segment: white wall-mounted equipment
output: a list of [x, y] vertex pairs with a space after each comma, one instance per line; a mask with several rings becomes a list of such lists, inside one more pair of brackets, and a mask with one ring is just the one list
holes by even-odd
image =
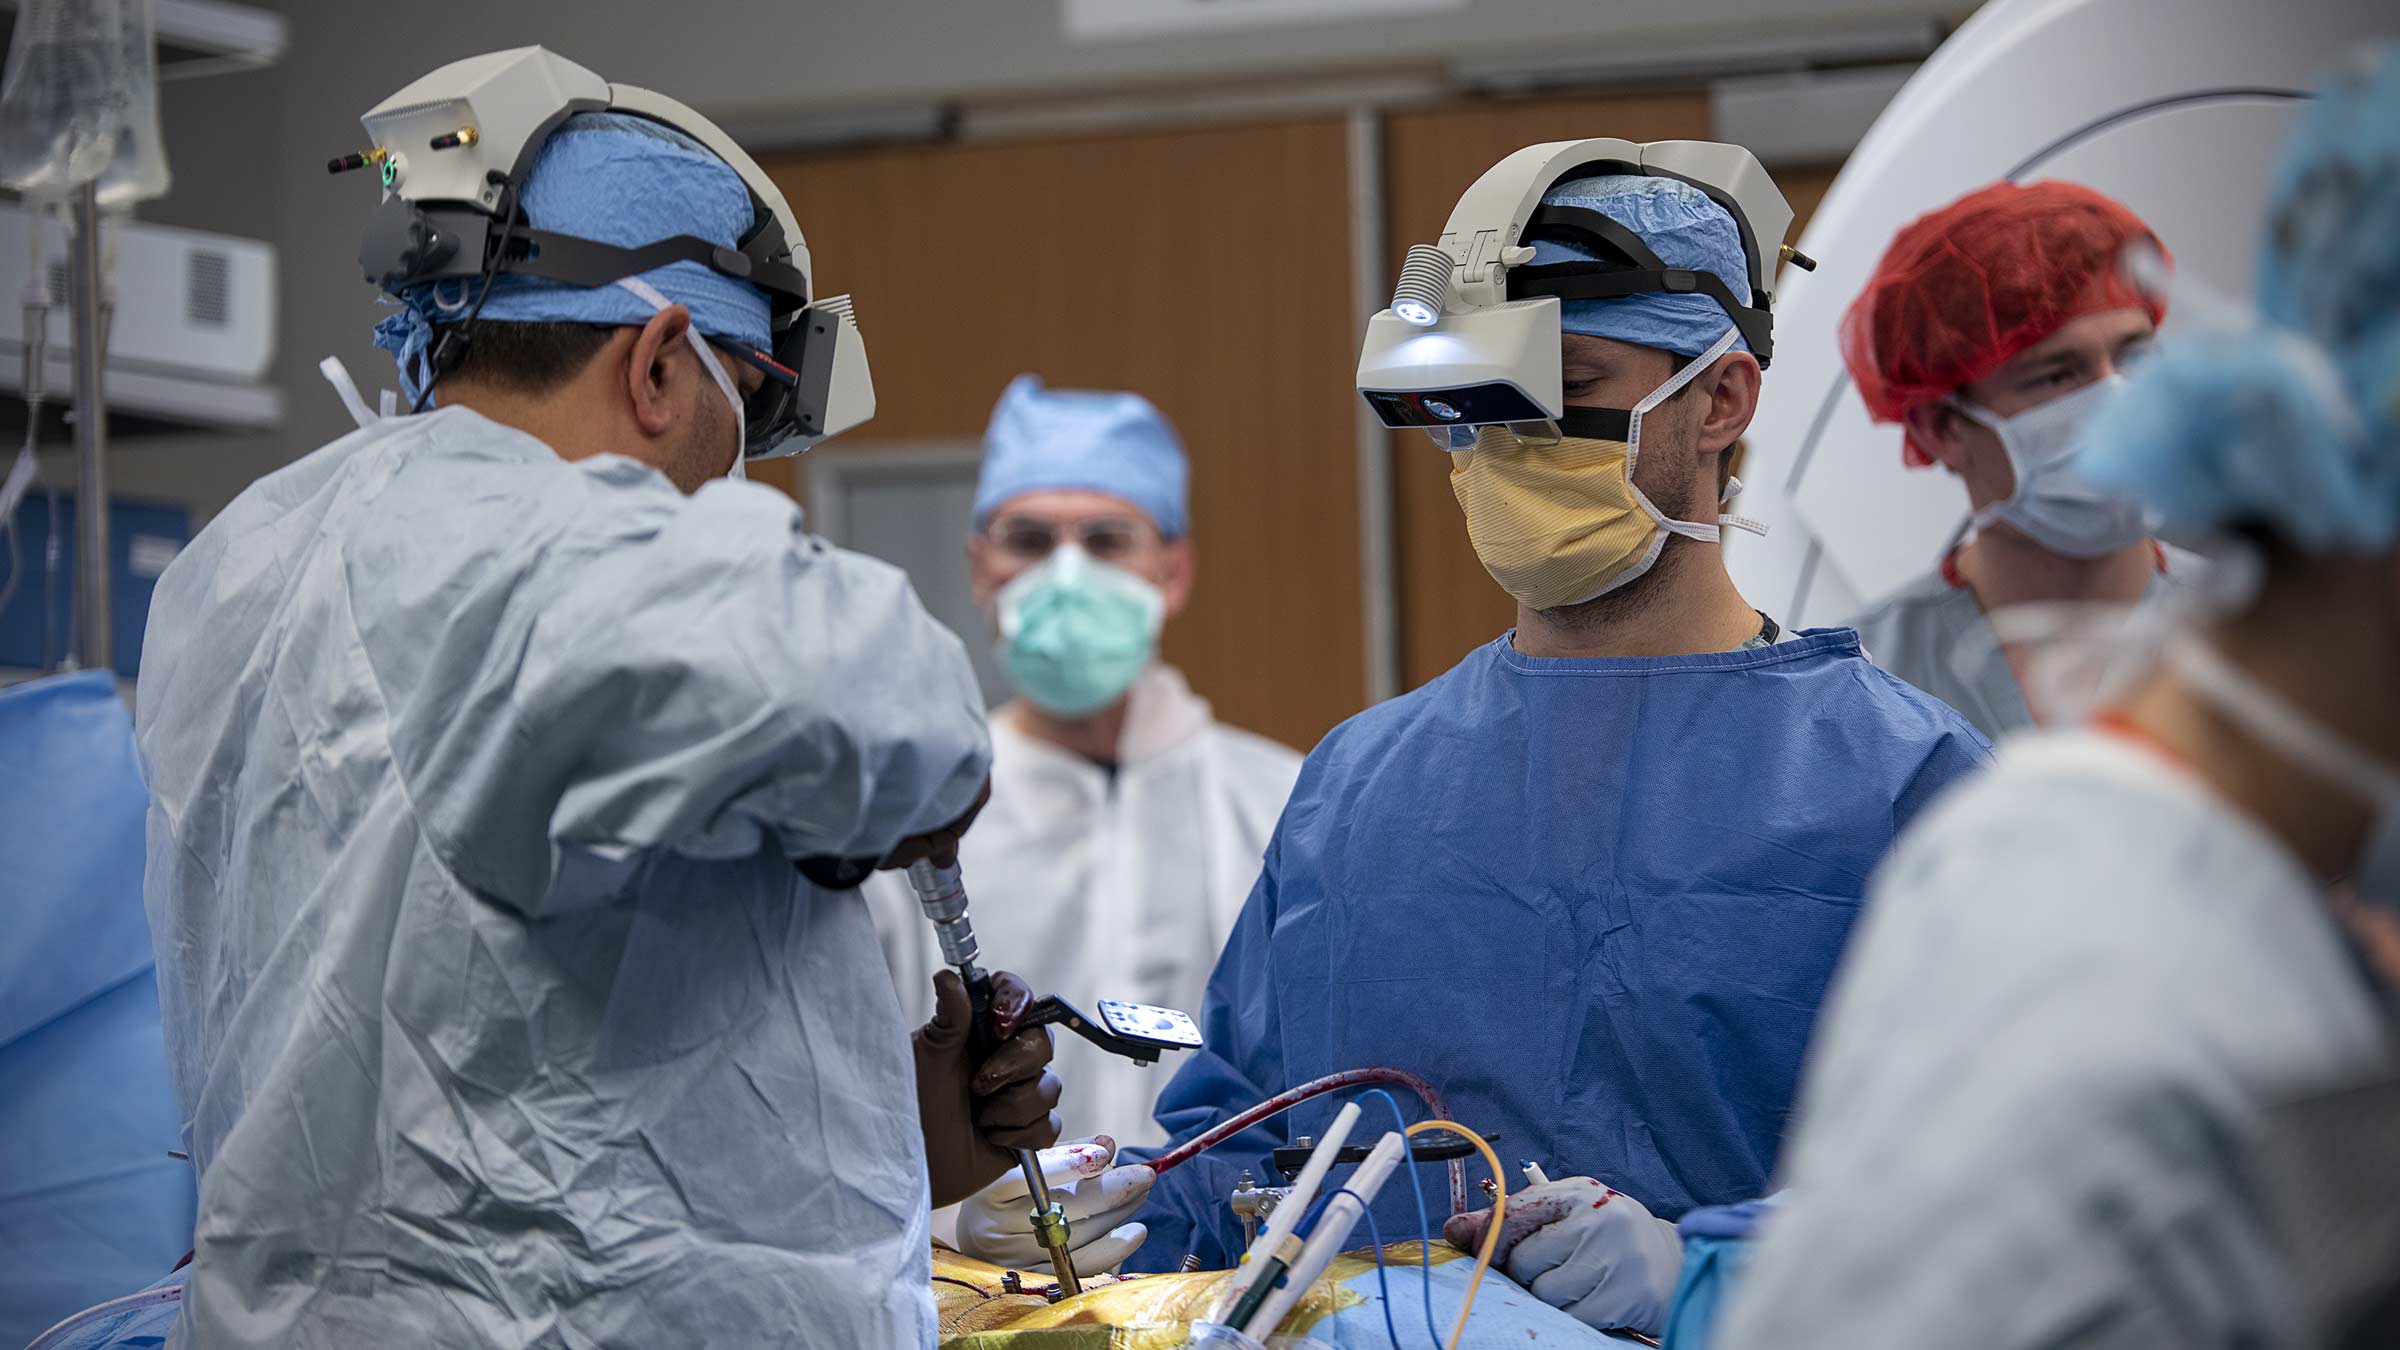
[[[275, 426], [282, 414], [281, 392], [264, 382], [274, 355], [277, 305], [275, 251], [270, 244], [234, 236], [133, 222], [114, 222], [105, 227], [115, 258], [115, 303], [107, 354], [107, 402], [113, 413], [195, 428], [252, 429]], [[49, 294], [46, 388], [55, 401], [71, 387], [73, 344], [67, 299], [68, 237], [53, 220], [44, 225], [44, 282]], [[16, 298], [24, 289], [33, 218], [23, 206], [0, 204], [0, 299]], [[0, 302], [0, 390], [21, 394], [24, 308]]]
[[[281, 58], [288, 44], [288, 22], [283, 14], [251, 4], [236, 3], [231, 0], [156, 0], [154, 22], [158, 75], [164, 81], [264, 68]], [[20, 0], [0, 0], [0, 30], [11, 37]]]
[[284, 15], [258, 6], [219, 0], [157, 0], [155, 22], [161, 80], [166, 80], [268, 67], [281, 57], [288, 43], [288, 26]]
[[1821, 264], [1815, 274], [1788, 274], [1776, 297], [1776, 361], [1750, 432], [1742, 510], [1774, 526], [1768, 537], [1729, 542], [1727, 562], [1745, 595], [1791, 627], [1837, 623], [1932, 566], [1966, 515], [1965, 492], [1941, 471], [1903, 468], [1898, 427], [1872, 426], [1839, 358], [1835, 326], [1904, 223], [1990, 181], [2056, 178], [2082, 183], [2123, 200], [2159, 232], [2180, 266], [2222, 292], [2245, 294], [2268, 175], [2298, 105], [2325, 70], [2377, 39], [2400, 36], [2400, 9], [2383, 0], [1991, 0], [1918, 70], [1858, 145], [1803, 235], [1800, 246]]

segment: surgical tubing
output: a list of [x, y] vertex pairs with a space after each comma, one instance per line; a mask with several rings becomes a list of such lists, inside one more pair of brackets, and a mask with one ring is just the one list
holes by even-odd
[[1403, 1133], [1408, 1137], [1438, 1129], [1445, 1129], [1468, 1140], [1483, 1157], [1492, 1171], [1495, 1188], [1491, 1215], [1458, 1318], [1446, 1350], [1457, 1350], [1478, 1291], [1493, 1262], [1507, 1212], [1508, 1191], [1506, 1178], [1495, 1153], [1480, 1135], [1452, 1121], [1439, 1118], [1409, 1126]]
[[[1373, 1067], [1333, 1073], [1282, 1092], [1225, 1121], [1155, 1159], [1148, 1165], [1160, 1176], [1247, 1129], [1322, 1094], [1370, 1083], [1383, 1083], [1404, 1087], [1416, 1094], [1437, 1119], [1449, 1117], [1443, 1096], [1430, 1082], [1413, 1073], [1392, 1067]], [[1454, 1214], [1468, 1212], [1464, 1159], [1453, 1159], [1449, 1166]]]
[[103, 1302], [73, 1314], [47, 1329], [28, 1344], [27, 1350], [45, 1350], [70, 1344], [74, 1335], [101, 1321], [160, 1304], [182, 1302], [185, 1287], [181, 1283], [140, 1291]]

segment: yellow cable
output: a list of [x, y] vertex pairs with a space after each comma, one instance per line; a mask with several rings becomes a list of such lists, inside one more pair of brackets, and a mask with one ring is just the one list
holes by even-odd
[[1507, 1208], [1507, 1182], [1497, 1156], [1483, 1138], [1464, 1126], [1445, 1120], [1430, 1120], [1407, 1127], [1406, 1134], [1412, 1137], [1420, 1133], [1436, 1130], [1444, 1130], [1465, 1138], [1479, 1151], [1491, 1170], [1496, 1184], [1492, 1214], [1458, 1319], [1448, 1345], [1448, 1350], [1456, 1350], [1481, 1282], [1490, 1266], [1496, 1249]]

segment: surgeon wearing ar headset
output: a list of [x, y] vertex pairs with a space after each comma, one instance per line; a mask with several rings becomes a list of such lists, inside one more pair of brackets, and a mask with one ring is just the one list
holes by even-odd
[[[1865, 661], [1850, 630], [1787, 631], [1735, 589], [1717, 546], [1720, 460], [1751, 421], [1771, 341], [1762, 291], [1790, 213], [1747, 151], [1721, 144], [1596, 141], [1528, 147], [1471, 187], [1443, 238], [1502, 233], [1506, 296], [1460, 294], [1430, 325], [1436, 349], [1545, 382], [1538, 413], [1442, 440], [1466, 535], [1491, 578], [1517, 601], [1516, 623], [1432, 682], [1340, 725], [1310, 754], [1202, 1003], [1205, 1041], [1160, 1097], [1158, 1121], [1184, 1141], [1279, 1092], [1344, 1069], [1397, 1066], [1442, 1087], [1451, 1113], [1564, 1179], [1513, 1199], [1498, 1261], [1536, 1296], [1595, 1326], [1659, 1330], [1681, 1265], [1674, 1216], [1757, 1194], [1774, 1161], [1816, 1005], [1856, 914], [1866, 875], [1901, 823], [1986, 759], [1986, 742], [1958, 715]], [[1241, 1243], [1225, 1197], [1271, 1146], [1323, 1131], [1339, 1100], [1306, 1104], [1162, 1175], [1137, 1216], [1151, 1228], [1135, 1268], [1231, 1264]], [[1359, 386], [1381, 416], [1470, 414], [1509, 391], [1426, 383], [1398, 306], [1372, 323]], [[1706, 185], [1640, 168], [1652, 153], [1749, 185], [1749, 230]], [[1374, 1205], [1384, 1235], [1417, 1232], [1418, 1211], [1401, 1185]], [[1121, 1183], [1114, 1172], [1070, 1184], [1071, 1204]], [[1453, 1236], [1474, 1245], [1481, 1218], [1464, 1216]], [[1103, 1227], [1135, 1212], [1087, 1205]]]
[[[407, 145], [471, 112], [501, 180], [424, 159], [376, 209], [361, 256], [396, 304], [377, 334], [422, 415], [377, 418], [349, 391], [363, 426], [249, 486], [161, 576], [141, 673], [138, 736], [151, 797], [145, 887], [170, 1064], [200, 1202], [171, 1345], [504, 1345], [934, 1345], [927, 1204], [964, 1196], [1058, 1133], [1047, 1030], [1015, 1026], [1031, 992], [1000, 974], [988, 1048], [955, 972], [912, 1039], [855, 889], [873, 867], [947, 860], [984, 799], [989, 747], [967, 655], [893, 568], [811, 538], [789, 498], [724, 477], [741, 462], [864, 421], [873, 401], [849, 308], [808, 290], [805, 246], [779, 190], [721, 132], [681, 105], [529, 47], [446, 65], [367, 115], [380, 145]], [[428, 235], [490, 228], [533, 245], [501, 273], [481, 248], [428, 249]]]

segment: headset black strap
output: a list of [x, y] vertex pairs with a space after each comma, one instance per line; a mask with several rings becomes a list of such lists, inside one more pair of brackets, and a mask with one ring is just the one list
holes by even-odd
[[1667, 266], [1636, 233], [1602, 212], [1572, 205], [1545, 205], [1533, 212], [1521, 234], [1521, 242], [1546, 241], [1575, 244], [1602, 254], [1604, 259], [1613, 252], [1623, 267], [1662, 270]]
[[1616, 441], [1627, 441], [1631, 434], [1631, 411], [1625, 409], [1568, 406], [1556, 421], [1561, 434], [1570, 438]]
[[1772, 317], [1770, 311], [1742, 303], [1723, 279], [1709, 271], [1667, 267], [1637, 234], [1605, 214], [1582, 207], [1549, 205], [1534, 212], [1521, 235], [1522, 240], [1570, 243], [1602, 255], [1602, 260], [1519, 266], [1507, 272], [1507, 293], [1510, 300], [1549, 295], [1565, 300], [1613, 299], [1640, 294], [1702, 294], [1720, 304], [1763, 367], [1772, 357]]
[[512, 274], [537, 276], [585, 287], [601, 286], [678, 262], [694, 262], [726, 276], [758, 286], [776, 299], [779, 310], [800, 308], [808, 296], [806, 276], [787, 263], [765, 261], [695, 236], [675, 236], [631, 249], [549, 231], [518, 229], [513, 236], [508, 258], [499, 261], [499, 270]]
[[1763, 366], [1771, 357], [1772, 317], [1768, 311], [1743, 304], [1715, 273], [1685, 269], [1618, 269], [1603, 265], [1579, 262], [1511, 268], [1508, 274], [1508, 293], [1510, 300], [1547, 295], [1566, 300], [1611, 299], [1640, 294], [1703, 294], [1720, 304]]

